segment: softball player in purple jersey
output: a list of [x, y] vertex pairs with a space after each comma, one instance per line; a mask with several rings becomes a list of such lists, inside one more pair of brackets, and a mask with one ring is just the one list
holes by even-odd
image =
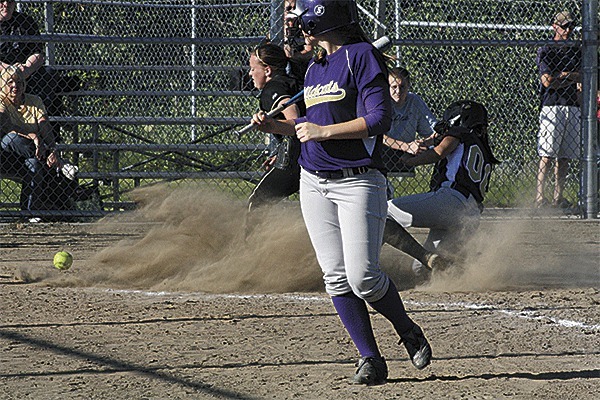
[[260, 130], [298, 136], [302, 145], [299, 163], [302, 167], [300, 183], [300, 202], [305, 223], [323, 273], [326, 291], [331, 297], [337, 312], [361, 356], [353, 382], [367, 385], [385, 383], [388, 373], [386, 362], [379, 350], [372, 329], [367, 303], [390, 321], [408, 352], [415, 367], [421, 370], [431, 362], [431, 348], [420, 327], [409, 318], [394, 284], [378, 265], [387, 210], [386, 199], [386, 179], [380, 171], [382, 136], [389, 130], [391, 119], [391, 104], [385, 63], [382, 54], [371, 45], [358, 23], [358, 10], [354, 0], [298, 0], [294, 11], [308, 45], [321, 47], [324, 51], [310, 62], [305, 78], [306, 116], [295, 120], [276, 121], [259, 112], [252, 119]]

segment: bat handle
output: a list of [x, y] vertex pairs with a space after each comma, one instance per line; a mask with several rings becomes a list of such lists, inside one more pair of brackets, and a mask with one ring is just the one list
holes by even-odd
[[[270, 111], [265, 115], [268, 117], [273, 117], [280, 113], [287, 107], [289, 102], [287, 102]], [[243, 128], [237, 131], [237, 134], [240, 135], [244, 134], [256, 128], [256, 124], [250, 123]]]

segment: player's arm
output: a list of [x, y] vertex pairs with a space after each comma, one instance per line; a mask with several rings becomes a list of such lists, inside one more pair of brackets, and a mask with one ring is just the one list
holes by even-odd
[[39, 147], [39, 152], [41, 156], [46, 158], [46, 164], [50, 167], [54, 167], [59, 165], [59, 161], [58, 156], [54, 148], [56, 144], [55, 139], [53, 134], [48, 120], [44, 117], [39, 121], [38, 126], [39, 126], [38, 137], [41, 137], [42, 144]]
[[436, 143], [437, 142], [441, 141], [441, 137], [442, 135], [434, 131], [434, 133], [427, 137], [422, 139], [418, 139], [413, 142], [418, 146], [418, 150], [415, 154], [427, 149], [431, 147], [435, 147]]
[[399, 150], [413, 154], [415, 154], [418, 152], [419, 146], [418, 142], [415, 141], [411, 142], [406, 142], [399, 140], [393, 138], [387, 135], [383, 135], [383, 143], [392, 149]]
[[429, 108], [423, 99], [419, 96], [417, 102], [415, 106], [417, 113], [417, 126], [416, 130], [418, 135], [425, 138], [429, 137], [435, 133], [434, 127], [437, 123], [437, 120], [433, 113]]
[[[43, 66], [45, 59], [43, 47], [43, 43], [26, 43], [24, 53], [29, 55], [25, 61], [26, 62], [15, 64], [15, 67], [19, 68], [23, 73], [26, 79]], [[21, 29], [24, 29], [24, 34], [34, 36], [40, 35], [40, 30], [38, 25], [31, 16], [26, 16], [21, 24]]]
[[251, 123], [255, 125], [257, 129], [263, 132], [283, 135], [290, 136], [296, 136], [295, 127], [295, 119], [277, 120], [271, 117], [267, 116], [267, 113], [261, 111], [253, 115]]
[[[292, 120], [296, 119], [300, 117], [300, 112], [299, 107], [295, 104], [292, 105], [284, 109], [282, 113], [284, 116], [286, 120]], [[282, 100], [277, 104], [277, 107], [284, 104], [288, 101], [290, 100], [290, 98], [286, 98]]]
[[415, 166], [435, 163], [446, 157], [452, 152], [453, 152], [460, 143], [460, 139], [452, 136], [445, 136], [437, 146], [426, 150], [415, 155], [405, 154], [399, 159], [408, 166]]
[[38, 134], [42, 139], [44, 145], [48, 148], [54, 148], [56, 144], [54, 136], [51, 129], [50, 124], [46, 117], [44, 117], [38, 121]]
[[319, 141], [330, 140], [353, 139], [361, 139], [369, 137], [369, 132], [366, 121], [362, 116], [353, 120], [335, 124], [323, 126], [308, 122], [302, 122], [296, 125], [296, 135], [301, 142], [305, 142], [311, 140]]
[[44, 61], [44, 55], [40, 53], [36, 53], [29, 56], [26, 61], [22, 64], [16, 64], [16, 67], [20, 69], [23, 73], [23, 74], [26, 79], [28, 78], [43, 65]]
[[569, 81], [572, 83], [580, 83], [581, 81], [581, 74], [578, 72], [564, 71], [559, 75], [559, 79], [560, 79], [564, 81]]
[[[284, 120], [278, 120], [267, 116], [265, 112], [261, 111], [253, 115], [252, 122], [260, 131], [264, 132], [289, 136], [295, 136], [294, 120], [300, 117], [300, 109], [296, 104], [292, 104], [284, 109], [281, 113], [284, 117]], [[273, 105], [273, 110], [286, 103], [291, 99], [287, 97], [281, 99], [279, 102]]]
[[[287, 107], [281, 112], [285, 119], [293, 120], [299, 117], [300, 112], [298, 107], [295, 103], [294, 105]], [[275, 149], [272, 150], [266, 160], [263, 162], [262, 167], [267, 170], [270, 170], [275, 163], [277, 159], [277, 154]], [[291, 98], [284, 98], [274, 105], [274, 109], [287, 102]]]
[[571, 72], [565, 71], [555, 76], [548, 73], [542, 74], [540, 79], [542, 84], [545, 88], [558, 89], [581, 81], [581, 75], [577, 72]]
[[267, 121], [268, 118], [261, 117], [259, 114], [254, 115], [260, 117], [257, 119], [253, 118], [253, 123], [257, 123], [260, 130], [266, 129], [265, 124], [277, 130], [272, 132], [290, 136], [289, 128], [294, 129], [294, 133], [302, 143], [311, 140], [319, 141], [330, 140], [355, 139], [361, 139], [369, 137], [372, 133], [369, 129], [365, 118], [361, 117], [345, 122], [323, 126], [308, 122], [301, 118], [298, 124], [293, 121], [288, 120], [280, 121]]

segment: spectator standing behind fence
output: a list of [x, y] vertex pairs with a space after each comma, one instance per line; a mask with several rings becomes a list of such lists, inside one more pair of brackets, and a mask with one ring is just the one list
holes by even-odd
[[[298, 164], [298, 158], [300, 151], [300, 141], [295, 137], [285, 137], [281, 135], [270, 133], [267, 158], [263, 165], [266, 171], [249, 198], [248, 205], [249, 212], [262, 205], [279, 201], [299, 191], [300, 168]], [[268, 43], [257, 47], [252, 51], [249, 61], [250, 69], [249, 74], [253, 81], [255, 87], [261, 91], [259, 107], [261, 111], [268, 112], [276, 108], [287, 101], [302, 89], [300, 82], [286, 74], [289, 59], [282, 48], [274, 44]], [[304, 106], [295, 104], [286, 108], [281, 114], [273, 117], [279, 119], [295, 119], [304, 114]]]
[[559, 43], [568, 40], [575, 26], [574, 21], [569, 12], [563, 11], [555, 15], [552, 26], [554, 33], [553, 39], [557, 44], [544, 46], [539, 49], [537, 55], [537, 62], [540, 79], [541, 108], [537, 150], [540, 157], [537, 179], [535, 202], [535, 207], [543, 207], [549, 204], [544, 195], [547, 177], [554, 161], [555, 184], [554, 188], [552, 206], [566, 209], [570, 204], [563, 196], [564, 189], [569, 165], [569, 160], [578, 158], [580, 153], [580, 137], [581, 117], [578, 84], [581, 80], [580, 72], [581, 64], [581, 49], [577, 46], [566, 45]]
[[[43, 48], [43, 43], [33, 43], [4, 41], [0, 43], [0, 60], [1, 66], [5, 68], [12, 64], [21, 70], [25, 79], [29, 78], [31, 75], [42, 67], [44, 61]], [[16, 4], [15, 1], [0, 1], [0, 34], [8, 36], [36, 36], [40, 35], [39, 27], [32, 17], [19, 12], [15, 11]]]
[[[44, 209], [43, 192], [43, 185], [46, 175], [51, 168], [55, 169], [61, 166], [56, 153], [53, 149], [55, 142], [47, 120], [46, 110], [40, 97], [25, 93], [26, 82], [22, 70], [14, 66], [10, 66], [0, 71], [0, 131], [3, 136], [1, 142], [3, 165], [16, 173], [22, 182], [21, 201], [21, 209], [31, 211]], [[6, 159], [11, 160], [18, 165], [7, 165]]]
[[295, 13], [307, 43], [322, 48], [309, 65], [304, 84], [307, 116], [296, 120], [277, 121], [259, 112], [252, 119], [262, 131], [298, 136], [302, 144], [299, 162], [302, 167], [300, 185], [300, 204], [305, 223], [319, 263], [323, 271], [326, 289], [340, 318], [361, 356], [353, 382], [367, 385], [384, 383], [388, 375], [387, 365], [379, 350], [372, 328], [367, 303], [391, 322], [410, 356], [413, 365], [421, 370], [431, 361], [431, 348], [421, 329], [407, 314], [395, 285], [380, 268], [379, 259], [386, 216], [386, 182], [380, 156], [383, 134], [390, 130], [391, 106], [385, 62], [381, 53], [373, 47], [358, 24], [358, 9], [354, 0], [297, 0]]

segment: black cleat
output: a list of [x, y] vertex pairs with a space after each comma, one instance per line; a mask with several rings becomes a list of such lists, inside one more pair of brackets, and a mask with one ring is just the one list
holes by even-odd
[[352, 381], [357, 384], [376, 385], [387, 383], [386, 381], [388, 374], [388, 370], [385, 358], [365, 357], [367, 358], [361, 358], [356, 365], [357, 367], [356, 373]]
[[430, 364], [432, 356], [432, 350], [420, 327], [416, 323], [413, 328], [402, 335], [399, 344], [402, 343], [405, 347], [415, 368], [420, 370], [426, 367]]

